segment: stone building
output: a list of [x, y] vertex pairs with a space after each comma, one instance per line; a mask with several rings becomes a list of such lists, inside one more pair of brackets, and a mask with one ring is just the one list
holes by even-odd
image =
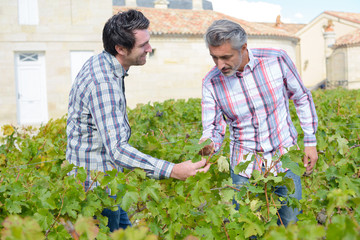
[[[349, 35], [359, 27], [359, 22], [338, 20], [329, 13], [323, 13], [307, 25], [301, 24], [286, 24], [281, 22], [280, 17], [273, 23], [265, 23], [249, 22], [213, 11], [211, 2], [206, 0], [102, 0], [78, 0], [74, 1], [52, 0], [1, 0], [0, 5], [0, 69], [2, 73], [0, 79], [2, 86], [0, 90], [0, 124], [37, 124], [62, 116], [67, 113], [68, 97], [72, 82], [82, 65], [90, 56], [103, 50], [101, 36], [104, 23], [114, 13], [130, 8], [136, 8], [144, 13], [150, 20], [151, 43], [153, 50], [144, 66], [130, 68], [129, 75], [125, 80], [127, 101], [130, 109], [138, 104], [165, 100], [171, 98], [175, 99], [195, 97], [201, 97], [201, 83], [204, 76], [214, 64], [202, 39], [206, 29], [214, 20], [226, 18], [240, 23], [249, 34], [248, 47], [274, 47], [286, 50], [299, 69], [305, 83], [309, 87], [315, 87], [327, 78], [326, 60], [331, 65], [335, 60], [331, 56], [342, 56], [346, 59], [347, 75], [327, 77], [335, 81], [341, 79], [352, 81], [358, 81], [359, 74], [355, 62], [351, 62], [349, 58], [358, 58], [358, 43], [347, 42], [340, 37]], [[328, 24], [328, 18], [333, 21], [336, 34], [335, 40], [327, 49], [323, 34], [323, 25]], [[325, 59], [325, 48], [329, 55]], [[338, 74], [332, 72], [328, 71], [328, 74]], [[311, 51], [315, 53], [312, 59]]]
[[0, 0], [0, 68], [1, 74], [0, 81], [2, 86], [0, 90], [0, 125], [7, 123], [16, 124], [34, 124], [45, 122], [50, 118], [57, 118], [63, 116], [67, 111], [68, 94], [75, 71], [83, 60], [93, 54], [102, 51], [101, 34], [104, 23], [112, 13], [112, 0], [97, 1], [85, 0], [68, 1], [58, 0]]
[[[144, 13], [151, 20], [150, 28], [151, 38], [150, 42], [153, 48], [153, 53], [149, 55], [147, 63], [143, 66], [130, 68], [129, 75], [126, 79], [125, 83], [126, 87], [126, 96], [130, 107], [135, 106], [136, 103], [144, 103], [158, 101], [162, 101], [170, 98], [177, 99], [193, 97], [201, 97], [201, 90], [202, 80], [207, 72], [212, 68], [214, 64], [205, 45], [203, 37], [206, 30], [215, 19], [228, 19], [240, 23], [249, 35], [248, 47], [273, 47], [282, 48], [286, 50], [292, 59], [296, 62], [299, 38], [295, 37], [287, 32], [272, 26], [268, 26], [260, 23], [253, 23], [238, 19], [210, 10], [197, 10], [169, 9], [162, 7], [160, 8], [136, 8]], [[121, 7], [114, 7], [114, 13], [125, 10], [128, 8], [120, 6]]]
[[[352, 54], [344, 56], [340, 59], [339, 48], [349, 50], [350, 45], [346, 44], [333, 45], [339, 40], [344, 36], [351, 34], [360, 29], [360, 13], [350, 13], [330, 11], [325, 11], [319, 15], [295, 34], [300, 40], [301, 45], [300, 50], [300, 66], [299, 71], [306, 86], [310, 88], [315, 88], [321, 85], [327, 85], [332, 87], [341, 86], [351, 89], [358, 88], [360, 79], [360, 73], [352, 70], [351, 75], [345, 74], [348, 64], [344, 60], [349, 59], [351, 64], [359, 66], [359, 58]], [[360, 39], [358, 35], [354, 35], [358, 42]], [[340, 80], [338, 75], [342, 76]], [[351, 61], [348, 57], [352, 57]]]

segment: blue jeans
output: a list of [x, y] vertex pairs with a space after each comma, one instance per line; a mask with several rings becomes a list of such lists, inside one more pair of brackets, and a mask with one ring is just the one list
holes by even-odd
[[[108, 226], [111, 232], [112, 232], [120, 228], [125, 229], [129, 226], [133, 226], [132, 225], [128, 217], [127, 212], [120, 208], [122, 207], [118, 206], [118, 210], [114, 211], [113, 211], [110, 209], [104, 209], [101, 214], [106, 217], [108, 218]], [[116, 199], [116, 196], [109, 196], [112, 198]]]
[[[287, 226], [290, 222], [294, 222], [298, 221], [297, 216], [300, 212], [297, 208], [294, 209], [286, 205], [286, 202], [282, 202], [282, 206], [278, 211], [282, 221], [285, 226]], [[286, 173], [285, 177], [293, 179], [295, 186], [295, 191], [294, 193], [289, 195], [290, 196], [300, 200], [302, 196], [302, 189], [300, 176], [299, 176], [295, 174], [290, 170], [289, 169]], [[241, 186], [249, 182], [249, 179], [245, 177], [238, 175], [234, 174], [233, 170], [231, 168], [231, 174], [232, 180], [234, 185]], [[286, 186], [280, 186], [276, 187], [275, 193], [279, 196], [286, 198], [288, 190], [287, 190]], [[239, 205], [234, 199], [232, 203], [236, 204], [236, 210], [238, 210], [239, 206]], [[279, 218], [276, 224], [281, 225], [281, 222]]]

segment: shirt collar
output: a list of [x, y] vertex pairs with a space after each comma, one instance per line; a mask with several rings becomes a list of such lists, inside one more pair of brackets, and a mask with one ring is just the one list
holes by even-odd
[[[250, 69], [250, 71], [253, 71], [254, 68], [257, 63], [256, 62], [257, 60], [255, 59], [253, 54], [251, 50], [248, 47], [248, 53], [249, 61], [245, 66], [243, 72], [245, 72], [248, 66]], [[239, 76], [243, 73], [242, 72], [238, 71], [236, 71], [235, 75]]]
[[256, 63], [255, 64], [255, 59], [253, 54], [252, 52], [248, 47], [248, 51], [249, 61], [245, 67], [246, 69], [246, 66], [249, 66], [251, 71], [253, 71], [254, 67]]
[[128, 76], [128, 74], [127, 72], [119, 62], [116, 58], [116, 57], [105, 51], [103, 51], [103, 54], [105, 58], [110, 64], [113, 70], [115, 76], [122, 78]]

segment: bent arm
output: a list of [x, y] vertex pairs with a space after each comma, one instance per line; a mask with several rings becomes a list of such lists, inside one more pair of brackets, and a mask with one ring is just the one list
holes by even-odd
[[207, 146], [209, 153], [203, 155], [208, 155], [212, 152], [217, 152], [220, 148], [223, 142], [226, 129], [226, 123], [223, 117], [222, 111], [216, 102], [214, 95], [211, 89], [207, 86], [203, 85], [202, 102], [202, 121], [203, 131], [202, 136], [200, 142], [206, 141], [204, 140], [209, 139], [213, 142], [208, 146]]
[[127, 120], [125, 99], [123, 97], [120, 87], [110, 82], [102, 82], [95, 85], [89, 96], [90, 111], [95, 121], [97, 130], [98, 130], [102, 140], [102, 143], [111, 159], [112, 164], [115, 164], [130, 169], [137, 168], [141, 168], [145, 170], [148, 176], [157, 179], [166, 178], [170, 177], [174, 164], [166, 161], [155, 158], [141, 152], [127, 143], [130, 137], [130, 127]]

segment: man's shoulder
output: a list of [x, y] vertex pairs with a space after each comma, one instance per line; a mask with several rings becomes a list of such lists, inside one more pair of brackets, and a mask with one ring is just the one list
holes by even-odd
[[114, 78], [114, 69], [115, 67], [111, 60], [106, 52], [102, 52], [89, 58], [87, 62], [84, 65], [82, 69], [79, 74], [80, 78], [83, 73], [84, 83], [88, 82], [94, 84], [99, 84], [103, 82], [110, 82], [108, 81]]
[[110, 55], [104, 51], [104, 52], [98, 54], [93, 56], [89, 59], [90, 67], [90, 71], [104, 71], [104, 70], [113, 68], [112, 63], [109, 59], [111, 57], [107, 56]]
[[250, 49], [252, 53], [255, 58], [275, 58], [287, 56], [287, 54], [285, 50], [276, 48], [252, 48]]
[[76, 89], [86, 95], [90, 94], [93, 90], [98, 88], [100, 85], [105, 84], [112, 82], [113, 77], [112, 75], [111, 66], [108, 66], [109, 63], [107, 62], [102, 52], [89, 58], [84, 64], [78, 74], [72, 87]]
[[207, 84], [209, 83], [213, 80], [219, 78], [219, 76], [221, 73], [217, 67], [215, 65], [205, 76], [203, 80], [203, 84]]

